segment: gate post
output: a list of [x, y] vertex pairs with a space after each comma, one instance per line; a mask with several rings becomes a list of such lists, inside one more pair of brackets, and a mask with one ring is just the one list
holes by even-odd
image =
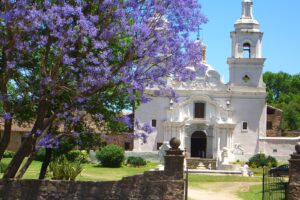
[[178, 179], [183, 180], [184, 164], [184, 158], [183, 151], [178, 148], [180, 145], [180, 140], [177, 138], [172, 138], [170, 141], [170, 143], [171, 149], [170, 149], [166, 151], [167, 155], [165, 157], [165, 165], [164, 170], [166, 175], [172, 177], [174, 177], [174, 179]]
[[296, 151], [296, 152], [291, 155], [291, 159], [289, 161], [289, 179], [288, 196], [288, 200], [299, 200], [300, 198], [300, 143], [299, 141], [295, 147]]

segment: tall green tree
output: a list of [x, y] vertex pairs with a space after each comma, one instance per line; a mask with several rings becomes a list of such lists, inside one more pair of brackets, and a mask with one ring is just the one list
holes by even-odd
[[264, 75], [264, 81], [266, 84], [268, 94], [267, 97], [267, 103], [283, 110], [283, 119], [282, 128], [285, 130], [300, 130], [300, 74], [291, 75], [287, 73], [283, 72], [274, 73], [272, 72], [265, 72]]
[[[127, 96], [130, 102], [139, 99], [145, 103], [149, 97], [144, 91], [146, 87], [151, 88], [158, 86], [157, 90], [165, 91], [168, 89], [166, 77], [171, 77], [179, 81], [185, 81], [193, 79], [196, 73], [185, 67], [193, 65], [199, 71], [205, 71], [205, 66], [201, 65], [200, 46], [190, 39], [189, 33], [197, 30], [199, 26], [207, 21], [206, 17], [202, 15], [200, 3], [196, 0], [168, 0], [162, 1], [140, 0], [70, 0], [66, 1], [56, 0], [30, 0], [22, 1], [0, 0], [0, 100], [3, 105], [3, 111], [0, 115], [4, 118], [4, 136], [0, 143], [0, 158], [8, 143], [12, 122], [21, 114], [32, 121], [33, 127], [29, 135], [25, 139], [9, 165], [3, 177], [7, 179], [15, 176], [28, 152], [33, 152], [38, 141], [43, 141], [46, 146], [52, 140], [48, 130], [63, 121], [67, 126], [79, 122], [82, 111], [90, 110], [90, 114], [97, 118], [108, 119], [115, 119], [119, 117], [117, 110], [126, 109], [127, 104], [117, 100]], [[87, 107], [92, 101], [102, 108], [98, 113], [94, 113], [95, 109]], [[129, 122], [127, 118], [120, 118], [115, 121]], [[148, 135], [147, 126], [141, 136]], [[11, 84], [13, 88], [11, 95], [8, 88]], [[177, 98], [173, 94], [171, 98]]]

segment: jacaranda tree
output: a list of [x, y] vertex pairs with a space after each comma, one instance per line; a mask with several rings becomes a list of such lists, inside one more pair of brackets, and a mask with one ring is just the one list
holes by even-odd
[[[200, 49], [195, 42], [190, 40], [189, 33], [197, 30], [201, 24], [206, 22], [206, 18], [202, 14], [197, 0], [28, 0], [1, 0], [0, 5], [0, 104], [3, 108], [4, 130], [1, 142], [0, 157], [7, 146], [10, 136], [12, 120], [33, 123], [33, 130], [29, 133], [9, 165], [3, 178], [13, 178], [27, 154], [35, 150], [37, 139], [49, 147], [49, 140], [57, 142], [50, 135], [49, 130], [59, 122], [63, 122], [66, 128], [81, 120], [82, 114], [88, 111], [87, 105], [94, 101], [101, 109], [90, 110], [93, 117], [101, 120], [105, 119], [107, 113], [118, 113], [132, 102], [138, 100], [144, 102], [150, 99], [144, 94], [145, 88], [157, 87], [158, 90], [166, 91], [166, 77], [171, 77], [179, 81], [185, 81], [191, 79], [195, 76], [194, 72], [185, 67], [193, 66], [198, 70], [203, 70], [201, 63]], [[125, 123], [129, 120], [123, 117], [116, 120]], [[119, 103], [121, 98], [128, 98], [125, 102]], [[145, 127], [144, 132], [150, 129]]]

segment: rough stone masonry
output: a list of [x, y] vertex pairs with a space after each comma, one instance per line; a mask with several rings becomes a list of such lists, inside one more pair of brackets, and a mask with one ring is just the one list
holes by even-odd
[[291, 159], [289, 161], [290, 165], [289, 174], [289, 183], [288, 196], [288, 200], [299, 200], [300, 198], [300, 141], [295, 147], [296, 151], [295, 153], [291, 155]]
[[124, 178], [120, 181], [107, 181], [103, 182], [81, 181], [70, 181], [36, 180], [0, 180], [0, 199], [11, 200], [21, 199], [24, 200], [84, 200], [183, 200], [184, 194], [183, 165], [184, 156], [178, 148], [172, 148], [167, 154], [165, 158], [165, 171], [148, 171], [143, 174]]

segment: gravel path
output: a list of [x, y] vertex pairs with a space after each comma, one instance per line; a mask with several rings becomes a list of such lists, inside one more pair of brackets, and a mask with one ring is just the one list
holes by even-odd
[[236, 192], [239, 191], [248, 191], [250, 186], [256, 185], [260, 183], [256, 183], [250, 182], [251, 183], [245, 182], [234, 182], [230, 183], [226, 182], [227, 183], [220, 183], [208, 184], [205, 189], [203, 188], [189, 188], [189, 190], [188, 194], [189, 200], [241, 200], [240, 198], [236, 196]]

